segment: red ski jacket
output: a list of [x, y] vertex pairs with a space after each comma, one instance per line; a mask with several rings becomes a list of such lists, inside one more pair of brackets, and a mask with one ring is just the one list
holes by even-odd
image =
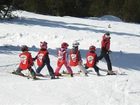
[[25, 70], [30, 68], [33, 64], [33, 60], [31, 54], [31, 52], [30, 54], [27, 50], [26, 52], [24, 52], [19, 55], [20, 59], [20, 66], [19, 64], [20, 69]]
[[64, 49], [62, 49], [60, 48], [57, 53], [58, 58], [57, 65], [60, 66], [64, 64], [65, 63], [67, 63], [67, 58], [66, 60], [67, 56], [67, 51]]
[[96, 65], [97, 54], [92, 52], [88, 52], [86, 56], [86, 66], [89, 67], [94, 67], [95, 63]]
[[70, 66], [77, 66], [80, 60], [81, 60], [80, 51], [79, 50], [75, 51], [74, 50], [70, 50]]
[[58, 59], [60, 61], [65, 61], [66, 60], [66, 56], [67, 54], [66, 50], [62, 49], [59, 49], [57, 53]]
[[109, 51], [110, 47], [110, 37], [106, 37], [106, 35], [103, 35], [101, 43], [101, 49], [106, 52]]
[[39, 50], [38, 54], [37, 55], [37, 64], [40, 68], [44, 63], [45, 56], [48, 54], [48, 51], [46, 50]]

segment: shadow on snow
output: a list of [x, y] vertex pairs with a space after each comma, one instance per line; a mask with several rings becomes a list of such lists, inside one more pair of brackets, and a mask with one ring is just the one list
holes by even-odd
[[[94, 29], [98, 27], [99, 28], [103, 28], [103, 27], [91, 25], [72, 23], [68, 23], [60, 21], [54, 21], [42, 19], [32, 18], [23, 18], [19, 19], [15, 19], [10, 21], [3, 21], [1, 22], [15, 24], [30, 26], [36, 25], [48, 27], [60, 28], [64, 28], [72, 30], [76, 30], [89, 31], [99, 33], [105, 33], [106, 31], [106, 29]], [[140, 36], [136, 34], [132, 34], [125, 32], [127, 33], [121, 32], [115, 32], [111, 31], [112, 34], [123, 35], [132, 36], [132, 35], [136, 37], [140, 37]], [[78, 26], [82, 26], [83, 27], [78, 27]]]
[[[127, 53], [120, 51], [118, 52], [113, 52], [110, 54], [111, 62], [112, 60], [112, 65], [119, 68], [129, 69], [129, 70], [131, 69], [140, 70], [140, 61], [139, 63], [140, 58], [140, 54], [132, 53]], [[18, 46], [14, 46], [11, 45], [7, 46], [0, 46], [0, 54], [16, 54], [18, 53], [14, 53], [12, 52], [19, 51], [20, 51], [20, 47]], [[57, 49], [48, 49], [50, 55], [52, 55], [56, 57]], [[82, 58], [83, 59], [85, 60], [86, 54], [88, 50], [80, 49]], [[29, 48], [29, 51], [33, 51], [37, 53], [38, 49], [37, 47], [33, 46]], [[100, 52], [100, 50], [98, 47], [96, 50], [97, 55], [99, 56]], [[106, 61], [104, 60], [100, 60], [104, 62]], [[69, 49], [68, 50], [69, 52]]]

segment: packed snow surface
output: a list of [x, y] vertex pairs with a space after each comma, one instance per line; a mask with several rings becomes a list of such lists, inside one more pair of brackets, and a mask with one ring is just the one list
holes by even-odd
[[[120, 21], [112, 20], [110, 21], [107, 17], [98, 19], [82, 18], [68, 17], [70, 16], [63, 17], [47, 16], [21, 11], [22, 12], [17, 11], [16, 14], [20, 17], [16, 19], [4, 21], [5, 20], [0, 20], [0, 105], [140, 105], [140, 25], [132, 23], [127, 23]], [[100, 53], [100, 48], [102, 36], [108, 30], [111, 34], [111, 49], [112, 53], [110, 55], [113, 67], [113, 71], [114, 70], [125, 73], [124, 75], [120, 75], [106, 76], [106, 72], [100, 71], [103, 76], [98, 77], [92, 68], [93, 74], [89, 74], [88, 78], [83, 75], [71, 77], [62, 77], [59, 79], [51, 80], [48, 78], [42, 78], [42, 80], [38, 80], [34, 81], [27, 78], [16, 76], [9, 73], [14, 70], [18, 67], [19, 60], [20, 46], [25, 45], [29, 46], [29, 49], [33, 57], [35, 57], [39, 48], [40, 41], [44, 41], [48, 42], [49, 55], [53, 69], [55, 70], [56, 66], [57, 58], [56, 53], [62, 42], [68, 42], [70, 50], [74, 41], [78, 41], [81, 45], [79, 46], [82, 56], [83, 63], [85, 63], [85, 57], [87, 52], [90, 45], [95, 45], [97, 55], [101, 54]], [[102, 60], [98, 64], [99, 68], [107, 69], [106, 61]], [[43, 74], [48, 74], [48, 70], [45, 66], [41, 72]], [[72, 68], [74, 72], [78, 71], [78, 68]], [[66, 70], [65, 67], [62, 67], [61, 71]], [[35, 62], [34, 70], [37, 67]]]

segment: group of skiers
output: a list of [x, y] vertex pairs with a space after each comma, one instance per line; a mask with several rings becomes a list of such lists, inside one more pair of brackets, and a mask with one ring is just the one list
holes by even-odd
[[[108, 32], [103, 35], [101, 45], [101, 52], [100, 56], [97, 57], [96, 51], [96, 47], [93, 45], [92, 44], [89, 48], [89, 50], [86, 55], [86, 63], [83, 65], [81, 56], [79, 48], [79, 42], [75, 42], [72, 44], [72, 48], [68, 53], [67, 49], [69, 45], [68, 43], [64, 42], [61, 44], [61, 48], [58, 49], [57, 54], [58, 59], [57, 60], [57, 66], [55, 70], [51, 67], [50, 62], [49, 53], [47, 49], [47, 42], [40, 42], [40, 48], [35, 58], [32, 58], [31, 54], [28, 50], [28, 47], [25, 45], [24, 44], [21, 48], [22, 53], [19, 55], [20, 59], [20, 63], [19, 66], [15, 72], [19, 75], [25, 75], [20, 71], [25, 70], [29, 70], [34, 80], [35, 78], [36, 80], [36, 76], [39, 75], [44, 66], [46, 65], [50, 75], [51, 79], [55, 79], [57, 77], [61, 76], [60, 70], [63, 65], [65, 66], [67, 70], [71, 77], [73, 77], [74, 74], [71, 68], [72, 67], [78, 66], [80, 71], [84, 73], [86, 77], [87, 75], [88, 77], [88, 72], [86, 69], [90, 68], [94, 68], [98, 76], [100, 76], [99, 69], [98, 65], [97, 67], [97, 62], [103, 58], [105, 58], [105, 59], [107, 63], [108, 70], [107, 74], [110, 75], [114, 75], [114, 73], [112, 70], [112, 65], [109, 57], [110, 49], [110, 33]], [[34, 71], [32, 67], [35, 64], [33, 63], [34, 61], [36, 60], [38, 66], [36, 70]], [[69, 60], [68, 58], [69, 55]]]

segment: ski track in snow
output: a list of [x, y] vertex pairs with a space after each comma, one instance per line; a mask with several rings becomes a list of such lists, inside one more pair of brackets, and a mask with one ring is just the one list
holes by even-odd
[[[123, 95], [125, 91], [125, 84], [124, 79], [122, 80], [120, 79], [125, 77], [121, 76], [106, 76], [98, 77], [95, 75], [89, 75], [89, 77], [82, 77], [84, 76], [78, 77], [76, 76], [72, 78], [68, 77], [64, 77], [60, 79], [56, 80], [43, 80], [33, 81], [23, 77], [19, 77], [14, 75], [8, 74], [4, 72], [2, 76], [0, 77], [3, 77], [2, 82], [5, 82], [5, 84], [1, 85], [3, 89], [7, 88], [7, 91], [5, 91], [5, 94], [9, 94], [7, 95], [12, 98], [9, 100], [9, 103], [6, 100], [7, 105], [12, 103], [12, 105], [18, 105], [18, 103], [13, 103], [16, 102], [11, 100], [14, 100], [19, 99], [18, 102], [26, 105], [30, 105], [31, 104], [36, 105], [38, 104], [43, 105], [43, 101], [46, 100], [44, 99], [49, 100], [50, 105], [52, 104], [53, 105], [52, 98], [51, 100], [52, 96], [55, 101], [54, 105], [58, 105], [56, 103], [59, 105], [91, 105], [95, 103], [98, 105], [102, 103], [110, 105], [112, 104], [116, 105], [121, 104], [119, 105], [124, 105], [126, 104], [122, 104], [123, 98], [126, 98]], [[13, 95], [17, 90], [19, 91], [17, 95], [13, 97]], [[7, 83], [10, 79], [11, 81], [12, 82], [8, 83]], [[105, 83], [110, 83], [111, 81], [111, 84], [107, 84]], [[34, 100], [33, 102], [30, 100]], [[5, 79], [3, 78], [8, 77]], [[52, 91], [56, 90], [55, 91], [55, 92]], [[105, 89], [106, 91], [103, 90]], [[5, 97], [7, 96], [2, 96]]]

